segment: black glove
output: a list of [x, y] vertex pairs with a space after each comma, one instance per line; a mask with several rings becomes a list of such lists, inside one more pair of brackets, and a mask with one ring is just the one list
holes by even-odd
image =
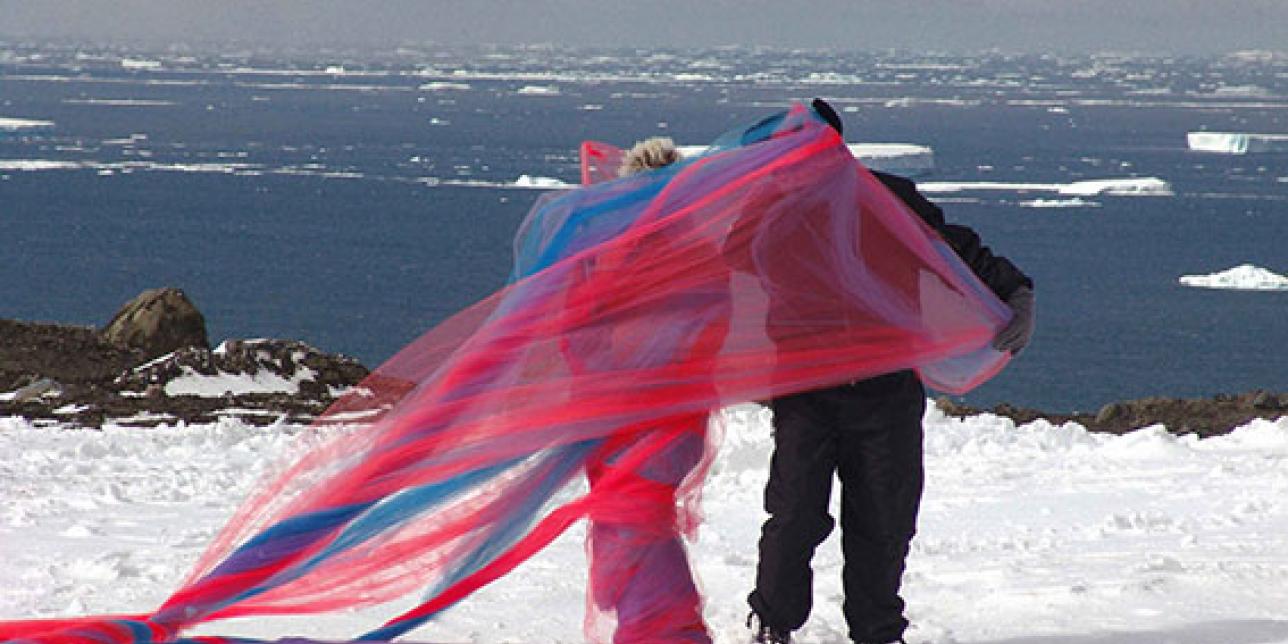
[[1013, 311], [1012, 320], [993, 338], [992, 347], [999, 351], [1008, 351], [1014, 355], [1019, 353], [1030, 341], [1034, 330], [1035, 296], [1032, 290], [1026, 286], [1021, 286], [1010, 295], [1006, 302]]

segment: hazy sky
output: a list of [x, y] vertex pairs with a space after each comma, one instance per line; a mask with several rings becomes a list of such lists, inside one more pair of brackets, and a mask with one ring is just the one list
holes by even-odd
[[1288, 50], [1288, 0], [634, 0], [147, 0], [0, 0], [0, 36], [143, 40], [159, 42], [250, 41], [296, 45], [322, 43], [393, 45], [410, 42], [553, 43], [632, 46], [761, 45], [817, 48], [961, 50], [1072, 51], [1104, 50], [1167, 53], [1209, 53], [1245, 49]]

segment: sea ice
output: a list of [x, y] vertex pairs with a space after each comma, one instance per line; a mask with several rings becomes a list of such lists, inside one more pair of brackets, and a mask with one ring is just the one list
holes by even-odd
[[576, 187], [556, 178], [533, 176], [523, 174], [512, 185], [513, 187], [524, 188], [551, 189], [563, 189]]
[[160, 61], [143, 59], [123, 58], [120, 62], [122, 68], [132, 70], [155, 70], [160, 69], [162, 65]]
[[555, 86], [535, 85], [526, 85], [516, 90], [516, 94], [530, 96], [558, 96], [560, 92], [559, 88]]
[[1022, 201], [1017, 204], [1022, 207], [1051, 209], [1049, 208], [1080, 208], [1078, 207], [1093, 208], [1100, 207], [1101, 203], [1085, 200], [1080, 197], [1074, 197], [1069, 199], [1037, 199]]
[[1288, 134], [1264, 134], [1250, 133], [1193, 131], [1187, 133], [1187, 142], [1190, 150], [1240, 155], [1254, 153], [1288, 152]]
[[[932, 148], [923, 145], [904, 143], [847, 143], [847, 147], [856, 158], [870, 169], [912, 176], [922, 175], [931, 172], [934, 168], [934, 153]], [[705, 152], [708, 146], [696, 145], [682, 145], [677, 147], [681, 154], [686, 157], [699, 155]]]
[[0, 117], [0, 138], [4, 138], [8, 136], [13, 136], [46, 132], [54, 129], [55, 123], [51, 121], [4, 117]]
[[917, 184], [922, 192], [943, 193], [973, 191], [1054, 192], [1061, 195], [1076, 197], [1084, 197], [1100, 195], [1119, 196], [1170, 196], [1174, 194], [1170, 184], [1161, 178], [1153, 177], [1132, 177], [1076, 181], [1069, 183], [984, 182], [926, 182]]
[[1221, 272], [1207, 275], [1187, 275], [1179, 277], [1179, 282], [1183, 285], [1202, 288], [1234, 290], [1281, 291], [1288, 290], [1288, 277], [1250, 264], [1243, 264]]

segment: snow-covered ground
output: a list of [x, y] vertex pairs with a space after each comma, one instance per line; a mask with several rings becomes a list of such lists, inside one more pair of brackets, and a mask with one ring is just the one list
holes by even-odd
[[[926, 418], [928, 487], [905, 583], [912, 642], [986, 642], [994, 644], [1288, 643], [1288, 420], [1254, 422], [1221, 438], [1174, 437], [1157, 426], [1118, 437], [1040, 422], [1016, 427], [1009, 420], [987, 415], [963, 420], [945, 417], [932, 407]], [[209, 425], [134, 429], [79, 430], [0, 418], [0, 619], [149, 610], [168, 595], [269, 462], [286, 454], [305, 430], [288, 424], [258, 429], [232, 419]], [[770, 446], [768, 412], [753, 404], [726, 409], [726, 437], [705, 492], [706, 523], [691, 551], [708, 599], [705, 613], [718, 643], [746, 642], [744, 597], [753, 581], [762, 489]], [[585, 564], [580, 526], [529, 562], [405, 639], [422, 642], [580, 642]], [[407, 604], [355, 613], [214, 623], [201, 632], [278, 638], [291, 635], [337, 640], [364, 632]], [[835, 533], [816, 556], [816, 609], [798, 642], [846, 642], [840, 608], [840, 554]]]

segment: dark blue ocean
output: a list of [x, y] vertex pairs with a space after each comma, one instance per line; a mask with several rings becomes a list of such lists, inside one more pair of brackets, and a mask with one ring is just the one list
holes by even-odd
[[[988, 244], [1023, 267], [1038, 284], [1038, 329], [1033, 345], [1000, 376], [964, 398], [978, 406], [1006, 402], [1058, 411], [1090, 411], [1111, 400], [1152, 396], [1198, 396], [1263, 388], [1288, 392], [1288, 293], [1199, 289], [1180, 286], [1179, 276], [1215, 274], [1245, 263], [1288, 274], [1288, 153], [1225, 155], [1187, 150], [1188, 130], [1288, 133], [1288, 59], [1254, 52], [1206, 59], [815, 52], [728, 48], [705, 50], [581, 50], [558, 48], [404, 48], [385, 52], [209, 50], [188, 46], [149, 50], [100, 45], [0, 42], [0, 118], [50, 121], [53, 127], [0, 129], [0, 317], [102, 326], [123, 302], [147, 288], [177, 285], [205, 313], [211, 338], [294, 337], [375, 365], [434, 324], [497, 288], [508, 274], [511, 235], [539, 191], [513, 186], [521, 175], [577, 182], [576, 145], [588, 138], [624, 144], [659, 133], [695, 145], [801, 98], [823, 95], [843, 111], [849, 141], [914, 143], [934, 149], [934, 169], [920, 176], [952, 220], [976, 227]], [[1098, 179], [1139, 180], [1165, 180], [1167, 196], [1063, 195], [1040, 187], [985, 189], [983, 183], [1062, 184]]]

